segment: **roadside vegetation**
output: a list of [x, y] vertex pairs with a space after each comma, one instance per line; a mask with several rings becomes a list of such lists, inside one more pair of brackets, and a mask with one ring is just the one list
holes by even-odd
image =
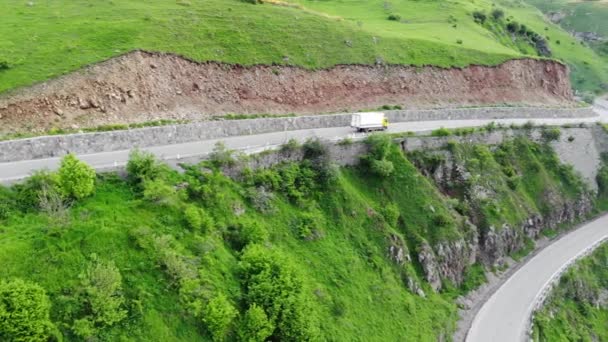
[[589, 256], [579, 261], [561, 277], [558, 284], [553, 290], [544, 307], [534, 315], [534, 341], [603, 341], [608, 340], [608, 327], [606, 323], [608, 319], [608, 268], [606, 264], [608, 259], [608, 244], [600, 247]]
[[[485, 282], [484, 267], [480, 263], [466, 268], [460, 282], [441, 279], [441, 290], [434, 291], [417, 256], [428, 245], [458, 241], [472, 232], [463, 219], [475, 211], [488, 222], [520, 222], [528, 214], [512, 204], [518, 202], [533, 210], [543, 211], [536, 197], [542, 188], [553, 187], [572, 197], [581, 191], [578, 179], [555, 160], [551, 150], [527, 140], [513, 141], [492, 152], [482, 145], [452, 147], [453, 154], [468, 158], [467, 167], [481, 177], [499, 177], [483, 184], [498, 193], [497, 201], [480, 207], [467, 207], [472, 201], [456, 196], [447, 197], [421, 173], [420, 156], [405, 156], [387, 135], [372, 135], [367, 142], [369, 150], [357, 167], [336, 167], [328, 158], [327, 147], [314, 139], [303, 144], [289, 143], [278, 153], [288, 156], [301, 153], [304, 161], [286, 161], [265, 169], [247, 168], [249, 160], [219, 145], [209, 160], [197, 165], [184, 165], [185, 173], [176, 172], [144, 152], [134, 151], [127, 167], [128, 178], [96, 173], [72, 156], [66, 156], [57, 172], [38, 172], [25, 182], [9, 188], [0, 187], [0, 299], [0, 339], [9, 341], [82, 340], [147, 340], [220, 341], [311, 340], [400, 340], [405, 336], [420, 341], [451, 337], [457, 317], [455, 298]], [[509, 164], [518, 175], [505, 174]], [[508, 177], [517, 178], [513, 189]]]
[[[398, 64], [418, 66], [433, 65], [442, 67], [463, 66], [472, 64], [495, 65], [510, 59], [526, 56], [547, 56], [565, 61], [573, 67], [574, 86], [578, 89], [594, 92], [608, 79], [605, 63], [591, 49], [579, 43], [557, 26], [546, 22], [541, 13], [532, 6], [505, 1], [495, 4], [487, 0], [472, 3], [461, 0], [453, 2], [421, 2], [409, 0], [351, 2], [298, 0], [253, 2], [238, 0], [175, 1], [150, 2], [132, 1], [98, 1], [93, 4], [83, 0], [64, 2], [59, 1], [27, 2], [7, 0], [0, 17], [0, 92], [46, 80], [136, 49], [177, 53], [198, 61], [218, 61], [245, 65], [264, 64], [296, 65], [308, 68], [324, 68], [339, 64]], [[540, 41], [552, 52], [538, 50]], [[510, 30], [509, 25], [516, 22], [519, 30]]]

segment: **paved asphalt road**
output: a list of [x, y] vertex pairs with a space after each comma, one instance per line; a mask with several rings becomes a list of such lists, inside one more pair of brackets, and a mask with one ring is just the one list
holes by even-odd
[[[316, 137], [337, 140], [349, 136], [353, 138], [363, 137], [362, 133], [356, 135], [350, 127], [336, 127], [319, 129], [290, 131], [216, 139], [179, 144], [151, 147], [143, 149], [153, 153], [160, 158], [170, 163], [184, 158], [200, 156], [210, 153], [217, 141], [223, 141], [228, 148], [247, 152], [258, 151], [264, 148], [279, 145], [292, 138], [303, 141], [310, 137]], [[531, 120], [525, 119], [506, 119], [502, 120], [460, 120], [438, 121], [404, 122], [391, 124], [388, 132], [423, 131], [429, 131], [442, 127], [451, 128], [481, 126], [485, 125], [493, 121], [498, 123], [509, 124], [522, 124]], [[49, 158], [5, 163], [0, 163], [0, 184], [6, 184], [14, 182], [29, 176], [33, 171], [44, 169], [56, 170], [61, 158]], [[99, 170], [115, 168], [125, 165], [128, 159], [129, 150], [79, 155], [79, 158]], [[580, 119], [537, 119], [532, 121], [539, 124], [562, 124], [597, 121], [599, 117]], [[608, 117], [607, 111], [600, 117]]]
[[542, 294], [552, 280], [556, 278], [569, 263], [598, 243], [608, 238], [608, 214], [597, 219], [564, 236], [541, 251], [525, 264], [506, 281], [490, 298], [479, 311], [472, 324], [467, 336], [466, 342], [506, 342], [527, 341], [528, 323], [535, 305]]

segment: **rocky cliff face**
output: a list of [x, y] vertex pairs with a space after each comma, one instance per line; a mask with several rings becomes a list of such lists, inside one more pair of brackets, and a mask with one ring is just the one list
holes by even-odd
[[0, 96], [0, 131], [37, 131], [53, 128], [71, 128], [161, 119], [197, 119], [229, 113], [315, 113], [353, 110], [377, 107], [385, 104], [406, 106], [410, 108], [512, 103], [532, 105], [572, 105], [572, 95], [566, 66], [557, 62], [528, 59], [512, 60], [493, 67], [479, 66], [445, 69], [430, 67], [340, 65], [329, 69], [312, 71], [295, 67], [273, 66], [260, 66], [246, 67], [213, 63], [199, 63], [173, 55], [137, 51], [36, 86]]
[[420, 171], [431, 180], [444, 195], [461, 200], [471, 208], [465, 215], [465, 221], [464, 238], [438, 243], [434, 245], [424, 244], [418, 253], [418, 259], [429, 283], [436, 291], [442, 287], [442, 279], [447, 279], [456, 284], [461, 284], [466, 268], [477, 262], [490, 267], [502, 263], [505, 257], [525, 247], [527, 239], [538, 239], [544, 229], [555, 229], [564, 224], [573, 224], [588, 215], [593, 210], [592, 193], [583, 191], [573, 198], [565, 195], [554, 189], [546, 189], [541, 195], [540, 201], [546, 203], [547, 211], [539, 212], [532, 210], [517, 224], [505, 222], [501, 224], [488, 224], [480, 207], [484, 201], [499, 195], [497, 190], [489, 186], [485, 188], [472, 182], [472, 171], [462, 162], [444, 149], [430, 153], [441, 157], [431, 158], [433, 162], [414, 162]]

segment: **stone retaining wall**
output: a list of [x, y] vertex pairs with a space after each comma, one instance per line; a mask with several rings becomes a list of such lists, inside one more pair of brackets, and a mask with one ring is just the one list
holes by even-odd
[[[5, 162], [56, 157], [69, 153], [86, 154], [130, 149], [134, 147], [146, 147], [173, 144], [235, 136], [267, 133], [281, 131], [336, 127], [344, 127], [350, 124], [351, 114], [326, 115], [240, 120], [208, 121], [179, 125], [152, 127], [118, 131], [49, 136], [0, 142], [0, 162]], [[596, 114], [589, 108], [554, 109], [543, 108], [492, 107], [486, 108], [473, 108], [426, 110], [405, 110], [385, 111], [390, 121], [395, 122], [430, 120], [497, 119], [508, 118], [576, 118], [591, 117]]]

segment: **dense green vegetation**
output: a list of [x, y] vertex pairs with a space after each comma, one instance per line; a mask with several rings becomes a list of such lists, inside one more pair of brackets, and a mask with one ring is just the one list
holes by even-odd
[[[325, 146], [314, 140], [300, 146], [291, 141], [279, 152], [287, 155], [301, 149], [305, 159], [301, 162], [284, 162], [269, 169], [251, 170], [244, 166], [246, 160], [219, 145], [209, 161], [186, 167], [182, 175], [141, 152], [134, 152], [129, 163], [127, 180], [111, 174], [98, 175], [91, 189], [92, 175], [87, 166], [68, 155], [57, 173], [39, 172], [24, 183], [0, 190], [0, 262], [3, 266], [0, 290], [0, 338], [11, 341], [45, 340], [48, 336], [70, 340], [240, 340], [244, 341], [285, 340], [402, 340], [404, 336], [419, 341], [430, 341], [451, 335], [457, 318], [455, 297], [480, 285], [485, 279], [482, 265], [477, 264], [466, 270], [462, 285], [445, 280], [443, 290], [437, 293], [428, 284], [417, 256], [422, 245], [458, 240], [471, 233], [462, 216], [471, 214], [463, 201], [446, 199], [409, 160], [387, 136], [375, 135], [368, 140], [370, 150], [357, 167], [337, 168], [329, 161]], [[555, 187], [574, 196], [580, 189], [555, 160], [551, 150], [521, 138], [493, 152], [482, 146], [452, 146], [454, 153], [477, 154], [479, 168], [467, 167], [487, 176], [503, 173], [496, 161], [510, 160], [522, 175], [520, 196], [538, 195], [540, 187]], [[501, 212], [514, 211], [516, 216], [496, 216], [488, 208], [477, 212], [495, 222], [523, 219], [525, 214], [500, 201]], [[486, 184], [501, 194], [508, 188], [502, 175], [497, 184]], [[401, 248], [401, 256], [388, 251]], [[235, 175], [235, 179], [227, 177], [221, 170]], [[536, 170], [523, 165], [538, 165]]]
[[607, 300], [608, 296], [608, 244], [597, 249], [592, 255], [579, 261], [562, 276], [557, 287], [553, 291], [544, 308], [536, 313], [534, 321], [534, 341], [608, 341], [608, 304]]
[[[337, 1], [275, 0], [253, 5], [243, 0], [187, 0], [167, 1], [103, 0], [92, 3], [86, 0], [29, 2], [4, 0], [0, 21], [4, 24], [0, 28], [0, 92], [40, 81], [78, 69], [83, 66], [137, 49], [178, 53], [200, 61], [211, 60], [243, 64], [289, 64], [312, 68], [328, 67], [337, 64], [359, 63], [363, 64], [386, 63], [412, 65], [463, 66], [471, 64], [494, 65], [509, 59], [528, 55], [537, 56], [535, 36], [510, 34], [506, 28], [509, 21], [516, 21], [546, 40], [554, 58], [562, 59], [574, 67], [575, 87], [595, 92], [608, 78], [606, 67], [589, 48], [581, 45], [557, 26], [547, 23], [534, 7], [517, 2], [500, 3], [503, 15], [496, 15], [498, 6], [488, 0], [477, 1], [425, 2], [410, 0]], [[483, 13], [487, 20], [476, 20], [472, 13]]]

